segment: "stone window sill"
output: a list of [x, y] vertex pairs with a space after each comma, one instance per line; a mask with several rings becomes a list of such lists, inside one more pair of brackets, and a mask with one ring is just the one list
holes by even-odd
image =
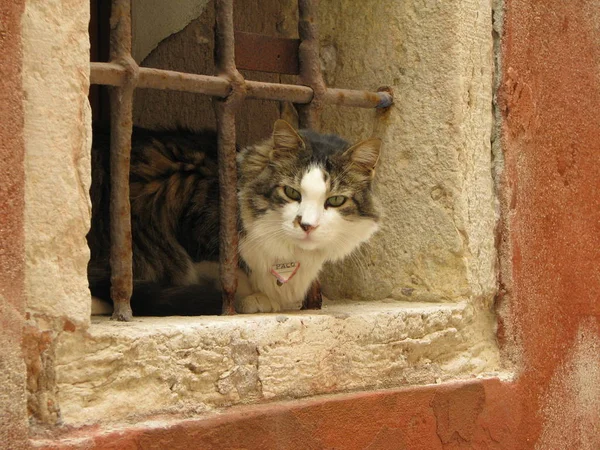
[[194, 317], [138, 318], [129, 323], [114, 322], [104, 317], [94, 316], [89, 330], [61, 333], [57, 342], [56, 364], [59, 399], [63, 421], [68, 425], [124, 421], [137, 417], [165, 413], [198, 414], [235, 404], [294, 398], [330, 393], [426, 384], [473, 377], [496, 376], [500, 361], [493, 331], [493, 315], [467, 301], [455, 303], [411, 303], [385, 300], [365, 302], [326, 302], [322, 310], [276, 314], [242, 315], [230, 317]]

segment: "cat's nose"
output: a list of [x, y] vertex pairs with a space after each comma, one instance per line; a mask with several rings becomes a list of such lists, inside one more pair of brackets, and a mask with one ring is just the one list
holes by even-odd
[[307, 234], [311, 232], [315, 229], [317, 228], [317, 226], [309, 225], [311, 224], [303, 223], [301, 221], [300, 226]]

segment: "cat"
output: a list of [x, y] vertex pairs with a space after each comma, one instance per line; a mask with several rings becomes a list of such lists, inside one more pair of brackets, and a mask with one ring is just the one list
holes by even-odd
[[[248, 146], [238, 153], [238, 183], [240, 254], [239, 282], [234, 305], [238, 313], [272, 312], [298, 309], [325, 262], [342, 260], [369, 239], [379, 228], [379, 205], [373, 191], [373, 179], [381, 148], [380, 139], [369, 139], [352, 146], [339, 136], [295, 129], [285, 121], [279, 120], [274, 123], [272, 136], [262, 142]], [[134, 290], [132, 300], [133, 315], [216, 314], [220, 313], [220, 295], [218, 289], [218, 254], [219, 248], [218, 177], [216, 136], [213, 132], [194, 133], [183, 131], [158, 132], [135, 128], [132, 137], [130, 188], [133, 250]], [[93, 146], [92, 225], [88, 238], [92, 256], [88, 270], [92, 295], [109, 299], [108, 264], [108, 139], [101, 133], [95, 133]]]

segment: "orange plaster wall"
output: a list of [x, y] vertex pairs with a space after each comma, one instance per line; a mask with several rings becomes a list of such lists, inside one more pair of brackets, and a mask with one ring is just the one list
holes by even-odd
[[229, 413], [212, 419], [182, 421], [166, 427], [151, 428], [141, 427], [106, 433], [96, 429], [82, 430], [71, 438], [83, 437], [79, 441], [50, 444], [44, 447], [49, 450], [92, 449], [114, 450], [155, 449], [303, 449], [331, 449], [350, 450], [357, 449], [424, 450], [471, 448], [486, 448], [491, 449], [514, 448], [511, 432], [515, 427], [509, 399], [505, 392], [507, 387], [494, 380], [480, 381], [367, 393], [341, 395], [266, 405], [233, 408]]
[[25, 371], [21, 347], [21, 339], [24, 320], [24, 227], [23, 223], [24, 201], [24, 176], [23, 101], [21, 82], [21, 51], [20, 22], [25, 0], [0, 1], [0, 380], [0, 448], [18, 449], [27, 447], [27, 422], [25, 402]]
[[600, 15], [595, 0], [505, 0], [506, 13], [502, 48], [503, 72], [499, 96], [502, 115], [502, 144], [505, 161], [502, 186], [504, 224], [500, 236], [511, 245], [502, 247], [502, 275], [504, 294], [498, 302], [501, 325], [500, 341], [508, 361], [515, 361], [518, 378], [512, 383], [489, 380], [328, 397], [234, 409], [217, 418], [179, 422], [159, 428], [142, 427], [107, 433], [96, 429], [80, 430], [80, 444], [48, 443], [46, 448], [149, 449], [169, 448], [344, 449], [364, 448], [373, 449], [600, 449], [600, 383], [595, 383], [600, 353], [600, 279]]
[[[506, 190], [510, 227], [507, 231], [513, 247], [512, 283], [506, 305], [507, 335], [514, 339], [513, 346], [522, 372], [517, 384], [522, 413], [518, 429], [523, 448], [530, 448], [535, 441], [543, 448], [600, 449], [600, 229], [600, 11], [596, 0], [547, 1], [507, 0], [503, 50], [503, 81], [500, 94], [503, 119], [503, 147], [506, 160]], [[556, 447], [548, 446], [548, 436], [552, 436]]]

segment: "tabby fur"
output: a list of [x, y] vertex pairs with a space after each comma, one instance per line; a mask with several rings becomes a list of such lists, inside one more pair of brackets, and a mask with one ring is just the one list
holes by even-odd
[[[325, 262], [339, 260], [351, 253], [378, 229], [379, 209], [373, 194], [372, 181], [380, 150], [380, 140], [371, 139], [352, 146], [338, 136], [320, 134], [306, 130], [295, 131], [286, 121], [278, 120], [270, 139], [246, 148], [238, 154], [241, 270], [236, 305], [238, 312], [266, 312], [297, 309]], [[220, 310], [220, 297], [218, 288], [219, 224], [219, 193], [216, 137], [213, 132], [194, 133], [182, 130], [158, 132], [135, 128], [132, 137], [130, 184], [134, 285], [132, 307], [135, 315], [200, 314], [217, 314]], [[107, 135], [95, 129], [93, 151], [93, 175], [91, 193], [93, 210], [92, 225], [88, 238], [92, 256], [88, 270], [92, 295], [109, 300], [109, 159]], [[300, 262], [300, 269], [287, 283], [280, 285], [271, 270], [275, 263]], [[347, 199], [339, 208], [326, 205], [332, 196], [343, 196]], [[286, 195], [286, 185], [303, 197], [298, 202]]]

